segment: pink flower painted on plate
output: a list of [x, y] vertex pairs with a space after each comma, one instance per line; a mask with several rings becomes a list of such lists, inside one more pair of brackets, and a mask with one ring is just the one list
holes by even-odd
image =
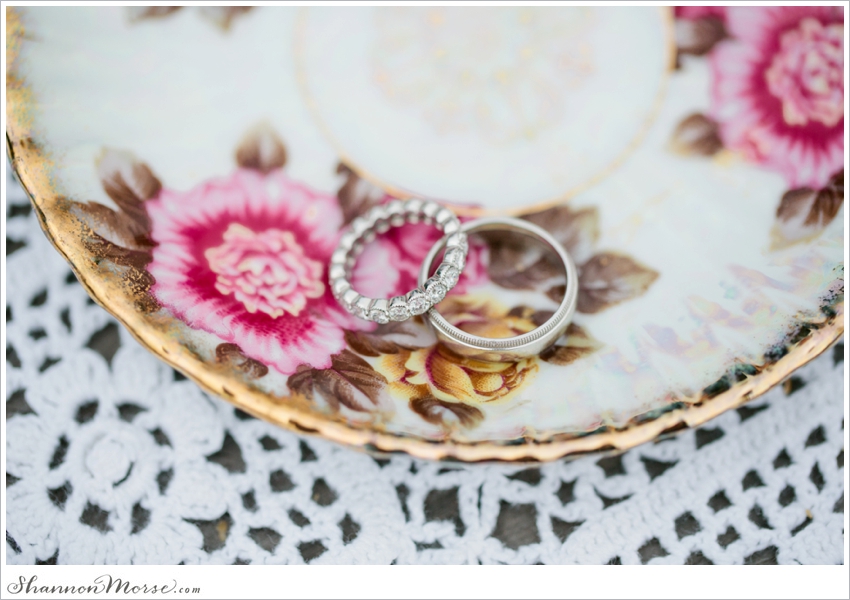
[[[374, 325], [348, 315], [333, 298], [326, 282], [328, 261], [337, 243], [343, 216], [335, 198], [315, 191], [288, 178], [279, 168], [265, 175], [252, 169], [240, 169], [230, 177], [207, 182], [185, 192], [166, 189], [145, 204], [152, 223], [151, 236], [156, 243], [148, 270], [157, 279], [151, 291], [157, 299], [190, 326], [217, 335], [225, 341], [239, 346], [245, 355], [269, 365], [286, 375], [294, 373], [299, 364], [308, 364], [318, 369], [331, 367], [331, 355], [345, 349], [344, 329], [372, 329]], [[391, 282], [378, 269], [357, 274], [353, 283], [364, 292], [378, 297], [389, 295]], [[387, 263], [377, 256], [377, 265]]]
[[726, 28], [731, 38], [716, 45], [710, 59], [714, 80], [712, 86], [712, 117], [718, 122], [720, 135], [726, 147], [740, 152], [749, 160], [782, 173], [791, 187], [822, 188], [843, 165], [844, 82], [843, 77], [843, 8], [805, 6], [801, 7], [730, 7], [726, 9]]
[[308, 300], [318, 298], [324, 294], [325, 286], [321, 278], [323, 271], [322, 264], [308, 257], [291, 232], [272, 228], [258, 233], [238, 223], [231, 223], [223, 236], [223, 245], [207, 249], [205, 255], [210, 267], [217, 277], [215, 287], [223, 295], [233, 294], [251, 313], [261, 311], [274, 318], [287, 314], [297, 317], [305, 308]]
[[819, 122], [828, 127], [834, 127], [843, 117], [843, 54], [842, 50], [843, 30], [841, 25], [823, 25], [815, 18], [805, 18], [798, 28], [782, 34], [780, 50], [775, 56], [765, 74], [769, 91], [782, 101], [783, 115], [785, 122], [792, 125], [807, 125], [810, 121]]
[[676, 6], [674, 9], [674, 16], [678, 19], [693, 20], [710, 17], [715, 17], [721, 20], [725, 20], [726, 12], [727, 7], [721, 6]]

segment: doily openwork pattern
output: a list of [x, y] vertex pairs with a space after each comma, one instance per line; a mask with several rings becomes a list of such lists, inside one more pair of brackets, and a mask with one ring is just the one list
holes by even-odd
[[42, 233], [22, 189], [7, 175], [8, 199], [7, 262], [7, 557], [14, 564], [340, 563], [751, 564], [777, 563], [834, 564], [843, 562], [843, 345], [838, 345], [766, 395], [698, 429], [612, 457], [594, 457], [529, 467], [427, 463], [399, 455], [384, 461], [316, 439], [305, 439], [252, 418], [206, 393], [142, 349], [106, 312], [94, 305]]

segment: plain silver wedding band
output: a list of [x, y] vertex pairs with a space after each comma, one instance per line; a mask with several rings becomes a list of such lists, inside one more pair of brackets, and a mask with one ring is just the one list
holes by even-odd
[[[538, 328], [522, 335], [509, 338], [485, 338], [468, 334], [451, 324], [432, 307], [423, 315], [432, 327], [439, 341], [458, 354], [479, 360], [501, 362], [511, 362], [538, 355], [551, 346], [563, 335], [569, 325], [576, 308], [578, 293], [578, 280], [576, 267], [570, 255], [554, 237], [543, 229], [525, 220], [508, 217], [486, 217], [467, 222], [461, 225], [460, 232], [467, 234], [484, 231], [510, 231], [526, 235], [542, 242], [556, 253], [564, 266], [566, 277], [566, 288], [563, 299], [554, 314]], [[419, 285], [423, 284], [428, 278], [433, 261], [445, 244], [445, 237], [433, 246], [423, 262], [419, 275]]]

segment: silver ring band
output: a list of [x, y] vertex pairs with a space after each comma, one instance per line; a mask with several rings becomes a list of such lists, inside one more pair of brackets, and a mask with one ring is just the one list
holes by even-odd
[[[471, 335], [450, 324], [434, 307], [427, 312], [426, 319], [432, 327], [439, 341], [460, 355], [486, 361], [509, 362], [538, 355], [556, 342], [566, 330], [575, 311], [578, 294], [578, 280], [576, 267], [570, 255], [554, 237], [543, 229], [525, 220], [507, 217], [487, 217], [464, 223], [460, 228], [460, 232], [468, 234], [480, 231], [509, 231], [526, 235], [537, 239], [553, 250], [563, 262], [566, 276], [566, 288], [563, 299], [554, 314], [537, 329], [515, 337], [494, 339]], [[445, 243], [441, 239], [431, 248], [422, 265], [419, 276], [420, 284], [428, 278], [431, 264]]]
[[[447, 292], [455, 286], [466, 261], [468, 247], [466, 234], [461, 232], [461, 223], [452, 211], [430, 200], [410, 199], [405, 201], [393, 200], [386, 204], [374, 207], [365, 214], [354, 219], [341, 237], [337, 248], [331, 257], [328, 275], [329, 284], [335, 298], [350, 313], [362, 319], [383, 324], [391, 321], [403, 321], [414, 315], [421, 315], [444, 298]], [[448, 248], [442, 263], [433, 276], [419, 282], [419, 287], [405, 295], [387, 299], [373, 299], [362, 295], [352, 288], [350, 278], [358, 254], [378, 234], [405, 224], [419, 222], [433, 224], [445, 233], [440, 243]]]

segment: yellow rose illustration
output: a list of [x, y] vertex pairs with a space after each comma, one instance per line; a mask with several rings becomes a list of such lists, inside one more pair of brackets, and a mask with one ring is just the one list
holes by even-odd
[[430, 396], [447, 402], [484, 403], [507, 398], [529, 380], [538, 370], [537, 359], [533, 358], [514, 363], [498, 363], [473, 360], [456, 355], [441, 344], [413, 351], [402, 351], [397, 354], [383, 356], [376, 369], [387, 378], [392, 395], [410, 400]]
[[[471, 406], [508, 399], [538, 372], [538, 358], [531, 358], [516, 362], [485, 362], [459, 356], [440, 343], [429, 347], [412, 350], [401, 350], [397, 353], [382, 356], [375, 368], [388, 379], [390, 392], [395, 396], [409, 400], [414, 410], [432, 408], [432, 404], [438, 404], [452, 411], [462, 422], [478, 420], [469, 416], [469, 411], [460, 411], [446, 404], [464, 403]], [[533, 330], [537, 325], [525, 315], [515, 315], [483, 296], [448, 297], [439, 307], [440, 312], [453, 324], [468, 332], [492, 338], [513, 336]], [[436, 417], [429, 411], [430, 418]]]

